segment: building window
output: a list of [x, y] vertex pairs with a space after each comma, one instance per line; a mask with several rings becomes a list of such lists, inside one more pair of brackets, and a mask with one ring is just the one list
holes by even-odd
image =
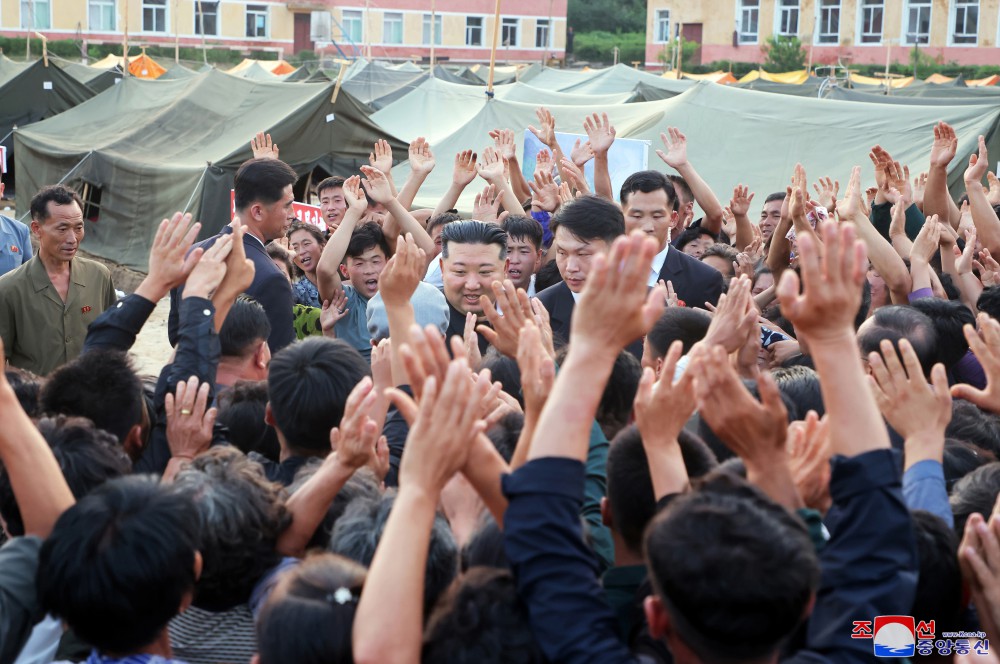
[[954, 3], [951, 40], [953, 44], [970, 45], [977, 45], [979, 0], [955, 0]]
[[21, 0], [20, 6], [21, 14], [21, 28], [28, 29], [51, 29], [50, 0]]
[[909, 0], [904, 11], [904, 33], [903, 38], [905, 44], [929, 44], [932, 7], [932, 0]]
[[776, 34], [782, 36], [789, 36], [793, 37], [798, 35], [799, 25], [799, 0], [779, 0], [777, 16]]
[[483, 46], [483, 17], [466, 17], [465, 42], [467, 46]]
[[341, 26], [344, 40], [354, 43], [359, 43], [363, 41], [363, 19], [362, 12], [357, 10], [343, 10]]
[[511, 17], [503, 17], [501, 24], [501, 44], [504, 46], [518, 46], [520, 19]]
[[[434, 29], [434, 44], [439, 45], [443, 43], [443, 31], [442, 16], [438, 14], [433, 15]], [[424, 14], [423, 19], [423, 44], [431, 44], [431, 28], [432, 14]]]
[[738, 28], [738, 43], [743, 44], [753, 44], [758, 42], [759, 6], [760, 0], [740, 0], [739, 5]]
[[662, 43], [670, 42], [670, 10], [657, 10], [655, 16], [655, 42]]
[[148, 32], [167, 32], [168, 28], [167, 21], [167, 4], [166, 0], [142, 0], [142, 11], [143, 31]]
[[218, 16], [219, 4], [218, 0], [213, 1], [207, 0], [195, 0], [195, 15], [194, 34], [218, 35]]
[[95, 31], [114, 31], [116, 28], [116, 10], [114, 0], [89, 0], [88, 6], [89, 24], [89, 29]]
[[550, 43], [549, 39], [550, 31], [550, 23], [549, 19], [536, 19], [535, 42], [535, 48], [550, 48]]
[[860, 8], [861, 12], [861, 20], [860, 43], [865, 44], [881, 44], [883, 32], [884, 0], [862, 0]]
[[265, 5], [246, 5], [246, 36], [250, 38], [266, 38], [268, 35], [268, 7]]
[[402, 13], [385, 13], [383, 17], [383, 43], [390, 44], [402, 44], [403, 26], [403, 17]]
[[818, 7], [819, 13], [817, 27], [817, 43], [822, 44], [836, 44], [839, 42], [840, 20], [840, 0], [821, 0]]

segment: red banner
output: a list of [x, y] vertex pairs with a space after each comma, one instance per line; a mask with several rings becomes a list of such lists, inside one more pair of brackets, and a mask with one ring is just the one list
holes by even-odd
[[[293, 202], [293, 208], [296, 218], [301, 221], [318, 227], [321, 230], [325, 232], [328, 229], [322, 217], [320, 207], [298, 202]], [[231, 189], [231, 215], [235, 216], [236, 212], [235, 207], [235, 192]]]

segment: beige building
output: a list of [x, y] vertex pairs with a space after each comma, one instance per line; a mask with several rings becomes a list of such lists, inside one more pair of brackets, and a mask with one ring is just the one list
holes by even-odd
[[883, 64], [887, 61], [908, 62], [910, 51], [915, 45], [926, 54], [942, 61], [963, 64], [1000, 64], [1000, 24], [1000, 0], [648, 0], [646, 67], [663, 67], [660, 55], [670, 40], [680, 34], [686, 39], [700, 44], [699, 61], [705, 63], [721, 60], [760, 62], [765, 59], [760, 47], [773, 35], [798, 36], [816, 64], [833, 63], [839, 60], [860, 64]]

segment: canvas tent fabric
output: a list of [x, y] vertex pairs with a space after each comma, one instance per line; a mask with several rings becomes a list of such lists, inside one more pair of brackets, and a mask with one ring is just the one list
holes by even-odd
[[99, 93], [108, 88], [116, 84], [116, 82], [122, 78], [122, 73], [120, 69], [116, 67], [109, 69], [97, 69], [80, 63], [68, 62], [59, 62], [60, 66], [70, 75], [85, 85], [96, 93]]
[[180, 64], [175, 64], [168, 69], [158, 80], [171, 80], [186, 79], [194, 77], [198, 75], [198, 73]]
[[[144, 53], [128, 57], [129, 64], [128, 69], [130, 75], [135, 77], [149, 79], [155, 79], [165, 73], [166, 69]], [[110, 69], [116, 67], [120, 70], [124, 70], [124, 59], [120, 56], [111, 54], [89, 66], [98, 69]]]
[[131, 78], [70, 111], [15, 132], [15, 156], [22, 183], [17, 192], [18, 209], [27, 210], [31, 195], [41, 186], [61, 181], [78, 189], [85, 181], [101, 191], [99, 220], [89, 223], [83, 249], [140, 271], [145, 269], [148, 251], [159, 220], [178, 210], [191, 211], [203, 224], [202, 237], [210, 236], [230, 220], [230, 192], [237, 167], [251, 156], [249, 140], [257, 131], [268, 131], [281, 148], [281, 156], [302, 176], [318, 165], [330, 173], [348, 175], [367, 162], [373, 141], [385, 136], [399, 155], [405, 153], [405, 145], [374, 124], [354, 98], [342, 92], [335, 105], [330, 102], [333, 84], [261, 83], [211, 71], [193, 78], [169, 81], [144, 81]]
[[343, 81], [342, 88], [348, 91], [358, 100], [376, 110], [382, 108], [410, 92], [428, 78], [428, 74], [421, 72], [400, 71], [391, 69], [377, 62], [372, 62], [359, 71], [350, 78]]
[[288, 74], [294, 71], [295, 67], [283, 60], [257, 60], [246, 58], [237, 65], [225, 72], [231, 74], [237, 74], [244, 70], [253, 66], [256, 64], [268, 72], [277, 75], [281, 75]]

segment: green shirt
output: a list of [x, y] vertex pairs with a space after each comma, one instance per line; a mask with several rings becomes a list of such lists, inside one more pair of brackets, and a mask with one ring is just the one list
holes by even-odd
[[67, 299], [64, 303], [50, 280], [43, 264], [37, 256], [18, 268], [0, 277], [0, 333], [8, 361], [13, 366], [41, 375], [47, 375], [60, 366], [78, 357], [82, 351], [88, 326], [117, 300], [109, 269], [97, 262], [79, 257], [72, 259]]

